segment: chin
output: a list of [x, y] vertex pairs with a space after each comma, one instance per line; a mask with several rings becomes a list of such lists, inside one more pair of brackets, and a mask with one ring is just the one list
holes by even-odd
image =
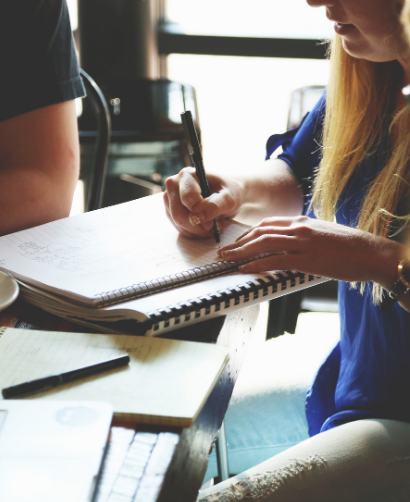
[[361, 44], [353, 43], [348, 41], [344, 39], [342, 42], [343, 43], [343, 47], [347, 54], [354, 58], [360, 59], [364, 59], [373, 62], [386, 62], [395, 60], [397, 57], [387, 53], [378, 52], [365, 47]]

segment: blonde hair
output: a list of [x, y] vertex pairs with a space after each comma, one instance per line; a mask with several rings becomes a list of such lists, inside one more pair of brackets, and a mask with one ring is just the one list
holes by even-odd
[[[380, 149], [381, 145], [387, 143], [384, 168], [369, 186], [361, 208], [357, 224], [359, 228], [383, 237], [389, 237], [399, 232], [396, 221], [401, 221], [401, 229], [410, 219], [410, 215], [401, 216], [395, 215], [399, 202], [409, 193], [410, 179], [410, 171], [407, 166], [410, 156], [410, 110], [405, 108], [396, 113], [395, 108], [398, 89], [397, 74], [398, 62], [375, 63], [361, 59], [353, 58], [343, 50], [341, 38], [336, 36], [332, 47], [331, 58], [332, 70], [326, 98], [326, 110], [323, 131], [323, 156], [316, 176], [311, 204], [315, 212], [320, 218], [332, 221], [336, 215], [338, 199], [359, 163]], [[373, 298], [376, 304], [382, 299], [382, 287], [373, 284]]]
[[404, 32], [406, 36], [408, 41], [410, 42], [410, 2], [409, 0], [405, 0], [403, 8], [401, 15], [401, 21], [404, 28]]

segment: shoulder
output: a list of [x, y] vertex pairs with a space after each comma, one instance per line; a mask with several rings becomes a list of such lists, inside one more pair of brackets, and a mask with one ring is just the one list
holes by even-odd
[[311, 112], [306, 115], [299, 126], [281, 135], [275, 135], [270, 137], [267, 143], [267, 157], [272, 156], [277, 148], [282, 147], [282, 152], [277, 156], [288, 164], [299, 180], [311, 177], [314, 169], [319, 165], [321, 157], [322, 131], [326, 105], [326, 95], [324, 93]]
[[322, 97], [311, 111], [304, 116], [300, 124], [296, 127], [285, 132], [285, 133], [272, 135], [267, 142], [267, 159], [281, 146], [284, 150], [294, 143], [302, 143], [309, 142], [315, 138], [321, 138], [322, 130], [326, 107], [326, 93], [323, 93]]
[[315, 172], [320, 163], [322, 152], [322, 131], [325, 114], [326, 104], [326, 93], [323, 94], [310, 113], [305, 116], [299, 126], [282, 134], [272, 136], [268, 139], [267, 146], [267, 153], [266, 158], [273, 156], [276, 150], [281, 147], [282, 151], [277, 157], [285, 162], [291, 172], [300, 184], [306, 197], [311, 193], [312, 180]]
[[3, 100], [0, 104], [0, 121], [46, 106], [70, 100], [85, 94], [78, 67], [76, 52], [72, 36], [66, 0], [14, 0], [9, 2], [3, 2], [0, 8], [0, 56], [7, 70], [0, 82], [0, 93], [8, 97], [7, 101]]

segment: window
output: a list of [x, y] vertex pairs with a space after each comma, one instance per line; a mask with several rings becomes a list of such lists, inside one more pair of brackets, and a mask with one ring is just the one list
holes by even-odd
[[[162, 74], [175, 81], [191, 84], [196, 88], [204, 151], [204, 158], [208, 169], [223, 169], [228, 172], [248, 170], [263, 161], [266, 140], [271, 134], [285, 131], [291, 92], [295, 89], [308, 85], [327, 85], [329, 62], [324, 59], [325, 47], [321, 42], [330, 37], [332, 29], [325, 16], [323, 8], [313, 9], [302, 0], [151, 0], [152, 7], [158, 7], [158, 44], [162, 62], [166, 61]], [[74, 26], [76, 26], [76, 0], [68, 0]], [[132, 0], [114, 0], [125, 4]]]
[[67, 0], [67, 4], [70, 16], [70, 20], [72, 29], [74, 31], [78, 28], [77, 0]]
[[[241, 37], [246, 46], [248, 37], [265, 37], [264, 44], [273, 45], [278, 38], [287, 39], [290, 45], [297, 38], [304, 45], [307, 38], [315, 45], [331, 37], [331, 25], [327, 20], [323, 9], [311, 9], [304, 0], [187, 0], [167, 0], [167, 18], [178, 25], [169, 25], [169, 31], [187, 35], [185, 50], [187, 54], [169, 54], [168, 59], [168, 78], [191, 84], [197, 89], [199, 116], [202, 132], [205, 164], [210, 169], [218, 169], [228, 173], [246, 171], [263, 162], [266, 140], [271, 134], [285, 132], [291, 93], [294, 89], [309, 85], [326, 85], [328, 79], [329, 63], [326, 59], [298, 59], [296, 48], [292, 58], [238, 57], [202, 55], [190, 55], [191, 49], [188, 37], [192, 35], [208, 35], [202, 40], [204, 45], [213, 38], [219, 36]], [[206, 48], [198, 52], [206, 53]], [[223, 46], [218, 54], [223, 53]]]
[[183, 32], [192, 34], [221, 35], [244, 37], [254, 36], [259, 37], [328, 39], [331, 34], [329, 23], [325, 17], [323, 8], [313, 9], [307, 5], [306, 0], [171, 0], [167, 0], [167, 17], [170, 22], [177, 23]]
[[254, 168], [264, 160], [266, 140], [271, 134], [285, 132], [291, 91], [306, 85], [326, 85], [328, 76], [328, 60], [279, 59], [184, 55], [169, 55], [168, 60], [168, 77], [173, 80], [191, 84], [196, 88], [203, 143], [203, 153], [205, 165], [209, 170], [216, 169], [229, 173], [244, 171]]

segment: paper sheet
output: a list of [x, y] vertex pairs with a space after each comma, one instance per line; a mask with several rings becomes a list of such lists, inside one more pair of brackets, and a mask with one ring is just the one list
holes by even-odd
[[40, 287], [45, 287], [56, 294], [60, 290], [72, 293], [71, 297], [78, 295], [95, 300], [96, 295], [128, 287], [218, 261], [217, 249], [232, 242], [246, 230], [246, 226], [233, 222], [222, 232], [220, 246], [212, 238], [205, 240], [192, 240], [181, 237], [165, 216], [162, 193], [124, 204], [61, 220], [5, 236], [0, 238], [0, 269], [8, 271], [24, 282]]
[[33, 395], [33, 399], [41, 398], [65, 400], [95, 400], [112, 402], [115, 413], [136, 418], [141, 422], [174, 425], [189, 426], [197, 415], [224, 368], [228, 358], [227, 347], [206, 344], [146, 337], [37, 331], [3, 328], [0, 332], [0, 389], [38, 378], [71, 370], [106, 360], [126, 352], [132, 360], [129, 366], [58, 387], [47, 392]]

